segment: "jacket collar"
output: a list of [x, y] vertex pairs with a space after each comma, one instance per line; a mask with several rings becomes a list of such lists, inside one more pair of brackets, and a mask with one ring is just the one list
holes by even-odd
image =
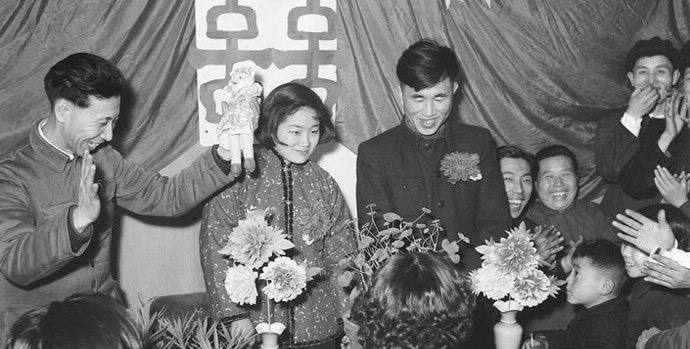
[[29, 136], [29, 141], [30, 145], [34, 150], [40, 159], [41, 159], [50, 167], [58, 171], [63, 171], [72, 159], [66, 154], [52, 145], [44, 138], [39, 134], [39, 128], [45, 119], [42, 119], [33, 126]]

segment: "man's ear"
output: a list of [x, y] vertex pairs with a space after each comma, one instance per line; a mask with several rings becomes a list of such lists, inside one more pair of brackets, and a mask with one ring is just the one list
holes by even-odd
[[53, 110], [57, 121], [62, 123], [66, 121], [74, 108], [73, 104], [68, 101], [61, 98], [56, 100]]
[[457, 81], [453, 83], [453, 94], [455, 94], [456, 93], [458, 88], [459, 88], [459, 85]]
[[394, 94], [394, 98], [397, 104], [402, 111], [403, 107], [403, 102], [402, 85], [400, 84], [396, 84], [398, 85], [395, 85], [393, 93]]
[[673, 76], [672, 85], [675, 85], [678, 81], [680, 77], [680, 71], [677, 69], [675, 69], [673, 73]]
[[599, 285], [599, 289], [602, 295], [607, 295], [612, 294], [615, 288], [615, 283], [611, 278], [605, 277], [600, 280]]
[[634, 74], [632, 72], [628, 72], [627, 75], [628, 78], [631, 85], [634, 90], [637, 87], [634, 84]]

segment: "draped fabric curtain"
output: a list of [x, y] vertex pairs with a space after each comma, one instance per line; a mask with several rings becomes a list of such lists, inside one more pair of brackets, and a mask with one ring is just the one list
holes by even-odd
[[195, 69], [186, 60], [194, 44], [195, 21], [192, 1], [99, 1], [77, 0], [3, 0], [0, 4], [0, 153], [4, 153], [26, 136], [30, 127], [50, 113], [50, 107], [43, 88], [43, 78], [51, 66], [72, 53], [89, 52], [105, 57], [118, 66], [128, 80], [130, 89], [123, 99], [123, 109], [115, 133], [115, 145], [128, 159], [157, 170], [165, 166], [198, 141]]
[[595, 172], [592, 146], [598, 120], [605, 117], [621, 117], [631, 92], [623, 64], [625, 53], [637, 40], [657, 35], [669, 39], [678, 47], [689, 38], [690, 4], [687, 0], [640, 1], [622, 0], [599, 1], [493, 0], [459, 0], [443, 1], [381, 0], [377, 1], [340, 1], [338, 11], [341, 21], [338, 33], [339, 57], [338, 66], [340, 89], [337, 124], [343, 142], [354, 151], [360, 142], [400, 123], [401, 113], [395, 67], [399, 55], [412, 43], [422, 38], [432, 38], [455, 49], [463, 69], [462, 87], [453, 117], [463, 122], [488, 128], [499, 145], [516, 143], [533, 152], [544, 146], [556, 143], [566, 145], [576, 153], [580, 164], [581, 195], [590, 198], [598, 196], [604, 187]]
[[[677, 47], [689, 39], [690, 3], [686, 0], [580, 0], [558, 1], [534, 0], [337, 0], [337, 27], [338, 50], [335, 57], [339, 82], [336, 121], [340, 141], [354, 152], [360, 142], [398, 124], [402, 120], [395, 66], [400, 53], [412, 43], [424, 37], [433, 38], [457, 51], [463, 70], [463, 80], [454, 117], [462, 122], [487, 127], [499, 144], [519, 144], [532, 151], [553, 143], [565, 144], [576, 152], [580, 163], [583, 196], [596, 197], [603, 187], [595, 173], [592, 148], [597, 120], [606, 117], [618, 117], [626, 105], [630, 91], [623, 67], [624, 54], [636, 40], [656, 35], [670, 39]], [[31, 126], [50, 112], [41, 81], [50, 66], [71, 53], [86, 51], [108, 58], [122, 70], [131, 87], [125, 99], [122, 120], [116, 131], [116, 146], [129, 159], [152, 169], [161, 169], [198, 141], [197, 100], [195, 72], [189, 58], [194, 49], [194, 1], [168, 1], [4, 0], [0, 5], [0, 153], [4, 153], [24, 137]]]

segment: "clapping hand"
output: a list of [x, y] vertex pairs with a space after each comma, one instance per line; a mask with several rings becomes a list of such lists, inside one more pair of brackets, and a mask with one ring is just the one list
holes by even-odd
[[685, 268], [675, 261], [671, 259], [655, 253], [652, 257], [654, 261], [645, 261], [643, 265], [643, 272], [647, 274], [644, 280], [650, 282], [672, 289], [681, 289], [690, 288], [690, 269]]
[[78, 204], [71, 212], [71, 218], [74, 228], [81, 233], [89, 225], [97, 219], [100, 213], [101, 205], [98, 195], [98, 184], [94, 183], [96, 167], [93, 163], [92, 155], [87, 151], [85, 151], [82, 159], [81, 176], [79, 182]]
[[617, 228], [622, 232], [617, 234], [618, 237], [636, 247], [646, 253], [651, 253], [655, 248], [660, 247], [665, 250], [669, 250], [674, 247], [675, 239], [673, 233], [666, 219], [666, 214], [664, 210], [660, 210], [657, 215], [658, 223], [632, 210], [625, 210], [625, 215], [621, 214], [616, 215], [617, 221], [613, 221], [612, 225]]
[[665, 100], [663, 106], [664, 114], [666, 121], [666, 125], [665, 129], [659, 138], [658, 143], [659, 149], [664, 153], [666, 153], [670, 144], [680, 131], [685, 123], [690, 122], [687, 117], [688, 113], [688, 108], [687, 104], [683, 102], [683, 97], [678, 92], [674, 92], [671, 97]]
[[665, 167], [657, 166], [654, 172], [655, 175], [654, 182], [659, 192], [665, 201], [678, 208], [688, 201], [688, 188], [685, 171], [681, 172], [680, 174], [675, 176], [670, 173]]
[[562, 244], [564, 240], [559, 231], [556, 230], [554, 226], [545, 227], [543, 226], [538, 226], [534, 228], [534, 233], [531, 238], [534, 242], [540, 265], [545, 266], [551, 269], [555, 266], [554, 263], [557, 253], [561, 251], [564, 247]]
[[572, 269], [572, 257], [578, 245], [584, 241], [583, 237], [581, 236], [580, 236], [577, 241], [570, 241], [568, 242], [569, 248], [567, 254], [560, 261], [563, 270], [567, 275]]

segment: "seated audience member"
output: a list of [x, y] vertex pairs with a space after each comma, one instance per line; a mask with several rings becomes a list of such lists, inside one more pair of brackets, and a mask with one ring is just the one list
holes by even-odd
[[541, 261], [552, 266], [557, 253], [563, 249], [562, 245], [563, 239], [560, 234], [553, 226], [549, 227], [538, 226], [531, 219], [524, 217], [525, 209], [532, 199], [534, 171], [534, 159], [533, 155], [514, 145], [508, 145], [497, 148], [497, 156], [508, 200], [512, 223], [514, 227], [524, 222], [527, 229], [532, 230], [533, 239]]
[[677, 51], [669, 40], [663, 40], [658, 37], [636, 42], [626, 55], [625, 67], [629, 81], [633, 89], [626, 110], [621, 117], [605, 118], [600, 121], [597, 129], [595, 147], [594, 146], [597, 171], [610, 185], [600, 205], [610, 217], [627, 209], [636, 209], [660, 202], [658, 197], [639, 199], [634, 198], [622, 191], [619, 180], [625, 164], [637, 153], [640, 143], [640, 136], [648, 127], [651, 121], [664, 123], [664, 101], [668, 90], [677, 80], [677, 75], [674, 71], [674, 59]]
[[[631, 278], [636, 279], [630, 290], [629, 303], [630, 301], [627, 333], [628, 347], [635, 347], [643, 330], [654, 327], [663, 330], [679, 326], [690, 320], [690, 298], [685, 297], [686, 292], [671, 289], [651, 283], [641, 279], [647, 275], [645, 264], [649, 259], [649, 254], [625, 241], [621, 247], [621, 252], [625, 261], [627, 274]], [[679, 249], [687, 251], [690, 238], [690, 219], [683, 214], [679, 209], [667, 204], [657, 204], [642, 209], [638, 212], [643, 216], [651, 220], [661, 216], [659, 212], [663, 210], [668, 224]]]
[[532, 229], [537, 224], [528, 218], [524, 217], [525, 209], [530, 203], [532, 198], [534, 173], [534, 157], [530, 154], [517, 146], [511, 145], [497, 147], [497, 156], [508, 200], [511, 218], [512, 218], [512, 225], [516, 226], [524, 221], [528, 229]]
[[[532, 204], [527, 213], [527, 217], [541, 225], [548, 226], [552, 225], [559, 231], [567, 243], [572, 246], [568, 252], [572, 252], [578, 241], [605, 238], [614, 241], [618, 241], [609, 222], [604, 213], [596, 204], [586, 201], [577, 199], [578, 189], [577, 164], [575, 156], [567, 147], [560, 145], [552, 145], [541, 150], [536, 154], [537, 174], [537, 189], [538, 199]], [[556, 298], [552, 298], [522, 314], [525, 327], [528, 331], [543, 330], [564, 330], [575, 314], [574, 306], [567, 303], [565, 295], [562, 291]], [[570, 272], [569, 263], [562, 263], [570, 259], [561, 259], [564, 274]]]
[[455, 266], [447, 260], [429, 253], [401, 253], [391, 257], [387, 263], [375, 274], [372, 287], [355, 300], [350, 318], [359, 325], [359, 341], [366, 348], [435, 348], [457, 348], [469, 339], [473, 326], [472, 315], [475, 304], [468, 277], [457, 270]]
[[556, 227], [567, 241], [574, 242], [580, 239], [610, 238], [612, 241], [616, 240], [611, 226], [602, 209], [596, 204], [586, 201], [577, 199], [578, 191], [577, 161], [575, 155], [567, 147], [560, 145], [553, 145], [542, 149], [536, 154], [537, 174], [537, 192], [538, 198], [527, 212], [526, 216], [541, 225], [552, 225]]
[[[625, 325], [628, 313], [626, 300], [619, 296], [627, 278], [624, 262], [618, 246], [609, 240], [603, 239], [597, 239], [584, 242], [577, 246], [572, 256], [572, 270], [567, 279], [567, 301], [571, 304], [580, 305], [584, 307], [570, 322], [565, 331], [558, 331], [546, 334], [550, 349], [570, 348], [577, 349], [617, 349], [625, 347]], [[523, 348], [529, 347], [530, 338], [523, 344]]]
[[34, 310], [22, 315], [12, 327], [6, 348], [49, 349], [104, 349], [108, 348], [119, 349], [144, 348], [144, 339], [140, 328], [133, 319], [126, 308], [110, 297], [99, 294], [78, 294], [69, 297], [63, 301], [52, 302], [46, 309]]

